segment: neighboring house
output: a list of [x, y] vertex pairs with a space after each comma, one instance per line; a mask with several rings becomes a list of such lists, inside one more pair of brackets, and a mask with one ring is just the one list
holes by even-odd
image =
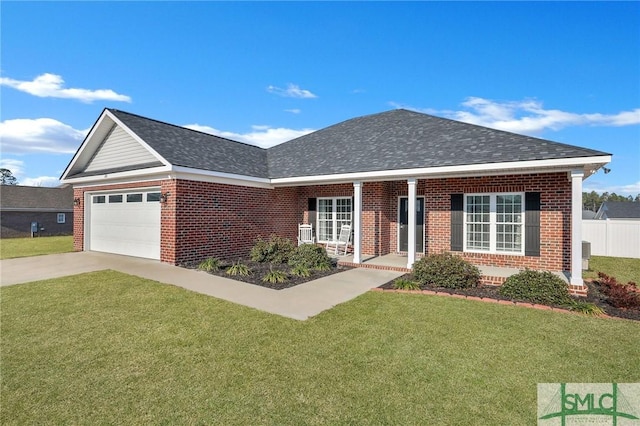
[[582, 213], [582, 219], [585, 220], [591, 220], [595, 218], [596, 213], [590, 210], [586, 210], [585, 208]]
[[602, 203], [595, 216], [594, 219], [629, 219], [640, 220], [640, 202], [622, 201], [606, 201]]
[[58, 188], [3, 185], [0, 189], [0, 212], [1, 238], [24, 237], [31, 236], [31, 225], [33, 221], [39, 223], [37, 236], [68, 235], [73, 234], [73, 188], [70, 186]]
[[351, 119], [268, 149], [256, 147], [112, 109], [104, 110], [62, 175], [63, 182], [73, 185], [80, 204], [75, 209], [75, 250], [96, 250], [157, 259], [173, 264], [197, 261], [209, 256], [231, 259], [246, 256], [257, 236], [275, 233], [295, 240], [298, 223], [312, 223], [319, 242], [335, 239], [342, 223], [353, 224], [353, 262], [360, 263], [363, 255], [406, 253], [409, 268], [420, 254], [451, 251], [478, 265], [571, 272], [572, 291], [583, 291], [581, 256], [582, 181], [611, 160], [611, 154], [487, 128], [400, 109]]

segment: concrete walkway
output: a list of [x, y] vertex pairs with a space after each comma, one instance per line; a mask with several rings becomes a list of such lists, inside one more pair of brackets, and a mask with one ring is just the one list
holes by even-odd
[[336, 305], [350, 300], [374, 288], [403, 274], [399, 272], [358, 268], [335, 274], [284, 290], [274, 290], [208, 274], [204, 272], [177, 267], [151, 260], [94, 252], [77, 252], [34, 257], [0, 260], [0, 285], [5, 286], [101, 270], [110, 269], [176, 286], [271, 313], [299, 320], [304, 320]]

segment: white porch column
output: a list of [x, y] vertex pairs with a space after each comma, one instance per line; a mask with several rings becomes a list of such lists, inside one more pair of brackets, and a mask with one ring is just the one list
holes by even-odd
[[416, 178], [411, 178], [407, 180], [408, 186], [408, 234], [407, 263], [407, 268], [411, 269], [414, 262], [415, 262], [416, 250]]
[[581, 168], [576, 170], [572, 170], [570, 174], [571, 178], [572, 193], [571, 216], [571, 273], [570, 284], [578, 286], [584, 285], [582, 277], [582, 183], [584, 172]]
[[353, 255], [353, 263], [357, 264], [361, 263], [361, 238], [362, 234], [361, 229], [362, 201], [362, 183], [358, 181], [353, 182], [354, 190], [354, 213], [353, 224], [354, 228]]

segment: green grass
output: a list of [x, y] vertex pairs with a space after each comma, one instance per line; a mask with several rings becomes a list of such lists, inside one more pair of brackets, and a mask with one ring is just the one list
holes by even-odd
[[619, 282], [626, 283], [630, 281], [640, 285], [640, 259], [597, 256], [592, 256], [589, 262], [589, 270], [583, 272], [583, 277], [587, 279], [593, 279], [597, 278], [597, 272], [602, 272], [608, 275], [616, 278]]
[[626, 320], [600, 319], [577, 315], [433, 296], [370, 292], [301, 323], [181, 289], [111, 271], [105, 271], [2, 288], [0, 365], [2, 369], [0, 424], [14, 424], [292, 424], [453, 424], [535, 424], [537, 382], [640, 382], [640, 324]]
[[73, 236], [54, 236], [50, 237], [28, 238], [13, 238], [0, 240], [0, 259], [4, 259], [42, 255], [69, 252], [73, 251]]

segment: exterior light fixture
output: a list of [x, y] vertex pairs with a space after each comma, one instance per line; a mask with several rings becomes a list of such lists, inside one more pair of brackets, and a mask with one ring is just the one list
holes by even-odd
[[168, 198], [170, 194], [171, 193], [167, 192], [160, 195], [160, 203], [165, 204], [167, 203]]
[[73, 204], [75, 207], [79, 207], [81, 205], [81, 201], [80, 198], [75, 198], [74, 197]]

